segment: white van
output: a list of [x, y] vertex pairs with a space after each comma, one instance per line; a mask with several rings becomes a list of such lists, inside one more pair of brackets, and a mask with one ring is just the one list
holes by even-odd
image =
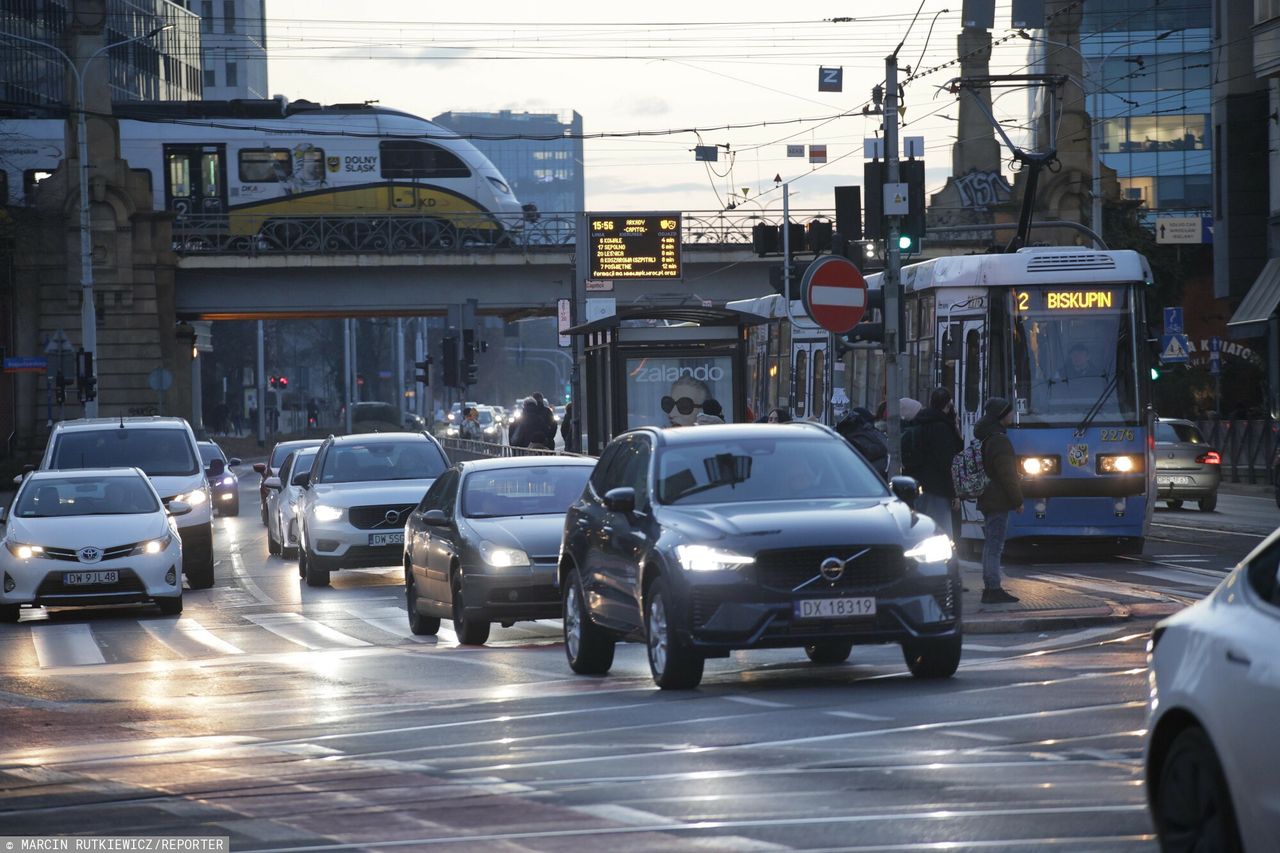
[[136, 467], [146, 473], [165, 504], [175, 499], [190, 506], [190, 512], [177, 518], [183, 553], [183, 571], [192, 590], [213, 586], [212, 500], [194, 434], [185, 419], [172, 417], [131, 417], [69, 420], [54, 424], [39, 470]]

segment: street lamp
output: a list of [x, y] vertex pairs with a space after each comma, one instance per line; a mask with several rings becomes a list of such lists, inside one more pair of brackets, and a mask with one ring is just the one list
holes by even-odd
[[1102, 83], [1102, 72], [1106, 62], [1119, 51], [1146, 42], [1161, 41], [1183, 30], [1175, 28], [1156, 35], [1127, 42], [1114, 48], [1099, 60], [1089, 58], [1072, 45], [1031, 35], [1024, 30], [1020, 30], [1018, 34], [1021, 38], [1070, 50], [1077, 54], [1085, 65], [1086, 75], [1091, 81], [1089, 94], [1093, 102], [1090, 114], [1090, 125], [1092, 172], [1091, 180], [1092, 186], [1091, 226], [1099, 238], [1103, 237], [1102, 216], [1102, 192], [1099, 112], [1101, 108], [1101, 95], [1104, 90]]
[[[89, 173], [84, 84], [84, 73], [92, 61], [114, 48], [152, 38], [161, 32], [174, 28], [172, 23], [155, 28], [142, 35], [108, 44], [98, 49], [85, 60], [83, 68], [78, 67], [74, 59], [55, 45], [10, 33], [0, 33], [0, 37], [32, 44], [52, 50], [65, 61], [74, 76], [76, 86], [74, 110], [77, 116], [77, 145], [79, 196], [79, 220], [82, 308], [82, 347], [87, 353], [96, 354], [96, 306], [93, 293], [94, 286], [92, 260], [90, 204], [88, 191]], [[95, 357], [89, 363], [94, 365], [90, 376], [84, 377], [93, 396], [84, 403], [85, 417], [95, 417], [98, 413], [96, 394], [96, 365], [100, 359]]]

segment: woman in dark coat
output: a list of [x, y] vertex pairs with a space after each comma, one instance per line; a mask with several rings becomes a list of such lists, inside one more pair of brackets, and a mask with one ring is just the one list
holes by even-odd
[[982, 558], [984, 586], [982, 603], [1011, 603], [1019, 600], [1003, 589], [1001, 583], [1001, 559], [1007, 535], [1009, 513], [1023, 511], [1023, 499], [1017, 468], [1017, 459], [1005, 430], [1012, 420], [1012, 405], [1004, 398], [992, 398], [985, 404], [983, 416], [975, 426], [974, 437], [981, 441], [983, 468], [990, 481], [977, 501], [978, 508], [984, 515], [985, 538]]

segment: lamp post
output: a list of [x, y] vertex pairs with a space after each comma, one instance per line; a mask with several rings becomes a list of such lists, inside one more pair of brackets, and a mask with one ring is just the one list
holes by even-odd
[[83, 68], [79, 67], [71, 56], [55, 45], [10, 33], [0, 33], [1, 37], [31, 44], [51, 50], [64, 60], [74, 77], [76, 123], [79, 195], [79, 227], [82, 309], [81, 313], [82, 333], [81, 347], [88, 353], [93, 354], [91, 375], [82, 378], [88, 381], [92, 398], [84, 402], [85, 417], [97, 417], [96, 381], [97, 365], [99, 360], [96, 356], [96, 309], [93, 278], [90, 203], [88, 190], [89, 172], [86, 110], [85, 105], [84, 77], [90, 63], [113, 48], [152, 38], [161, 32], [173, 28], [171, 23], [153, 29], [145, 34], [106, 45], [98, 49], [85, 60]]
[[1183, 30], [1175, 28], [1153, 36], [1134, 40], [1118, 46], [1107, 53], [1099, 60], [1085, 56], [1080, 50], [1068, 44], [1031, 35], [1024, 30], [1019, 32], [1019, 36], [1029, 41], [1035, 41], [1073, 51], [1079, 56], [1084, 64], [1086, 77], [1091, 81], [1089, 96], [1093, 102], [1090, 112], [1090, 130], [1092, 167], [1091, 186], [1091, 226], [1099, 239], [1103, 239], [1102, 214], [1101, 145], [1099, 114], [1101, 107], [1101, 96], [1104, 89], [1102, 82], [1102, 70], [1108, 60], [1118, 52], [1140, 43], [1160, 41]]

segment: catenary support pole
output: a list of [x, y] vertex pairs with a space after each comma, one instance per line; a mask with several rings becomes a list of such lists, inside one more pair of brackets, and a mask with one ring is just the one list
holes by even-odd
[[[901, 426], [899, 400], [902, 395], [901, 368], [901, 280], [901, 250], [899, 244], [901, 216], [888, 214], [886, 234], [886, 263], [883, 277], [884, 293], [884, 340], [886, 387], [885, 391], [887, 430], [890, 458], [889, 475], [893, 476], [900, 471]], [[886, 163], [885, 189], [887, 198], [890, 186], [900, 182], [898, 124], [899, 116], [897, 51], [886, 58], [886, 75], [884, 109], [884, 140]]]
[[255, 427], [259, 446], [265, 445], [266, 435], [266, 392], [265, 369], [265, 329], [263, 320], [257, 320], [256, 325], [256, 369], [255, 374], [256, 396], [256, 421]]

